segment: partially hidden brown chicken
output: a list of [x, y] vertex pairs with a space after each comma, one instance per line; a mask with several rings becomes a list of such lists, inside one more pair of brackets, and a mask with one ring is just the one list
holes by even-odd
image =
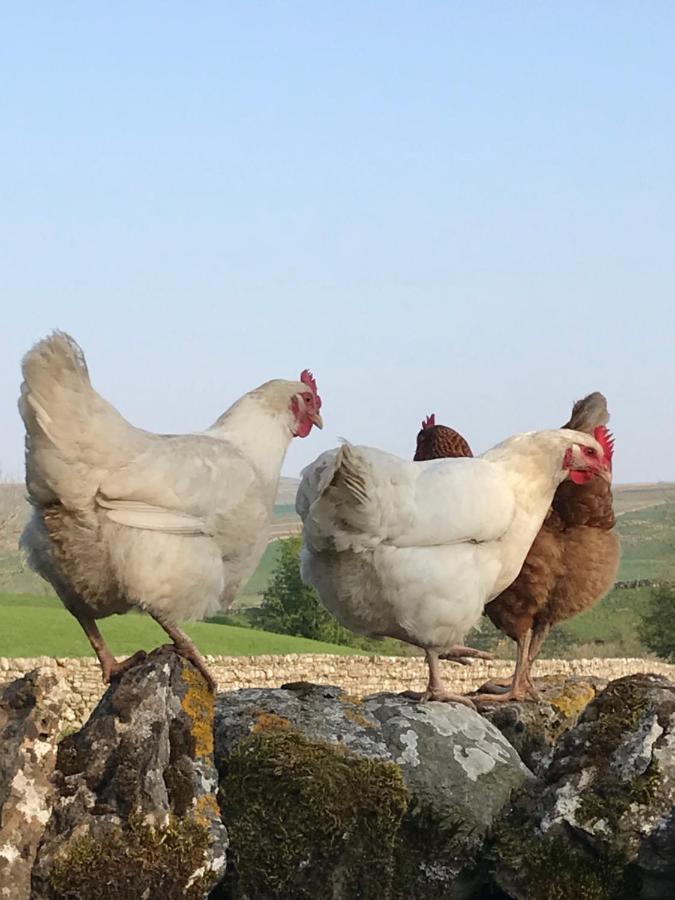
[[[485, 607], [485, 613], [498, 628], [517, 643], [517, 657], [514, 675], [506, 690], [491, 685], [473, 700], [496, 702], [539, 698], [531, 674], [532, 665], [552, 627], [593, 606], [612, 588], [617, 572], [620, 554], [619, 539], [614, 530], [615, 520], [610, 483], [596, 477], [581, 485], [568, 480], [558, 487], [548, 514], [515, 581]], [[415, 460], [427, 460], [444, 457], [473, 456], [470, 446], [462, 436], [452, 428], [436, 424], [433, 414], [425, 420], [417, 437]], [[571, 417], [563, 427], [589, 433], [608, 422], [609, 416], [605, 396], [595, 391], [574, 404]], [[613, 449], [613, 439], [605, 429], [601, 429], [610, 459]]]

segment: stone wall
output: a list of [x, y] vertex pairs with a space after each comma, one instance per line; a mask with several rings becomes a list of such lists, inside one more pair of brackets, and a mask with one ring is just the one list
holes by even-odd
[[[304, 681], [341, 686], [351, 695], [363, 696], [381, 691], [423, 690], [426, 678], [426, 667], [423, 658], [291, 654], [275, 656], [230, 657], [219, 656], [207, 657], [221, 692], [248, 687], [278, 687], [287, 682]], [[48, 657], [32, 658], [0, 658], [0, 686], [13, 680], [38, 667], [53, 669], [65, 680], [68, 687], [67, 705], [63, 712], [64, 722], [74, 727], [81, 727], [104, 692], [98, 662], [91, 658], [59, 659]], [[649, 672], [663, 675], [675, 681], [675, 666], [650, 659], [608, 659], [597, 658], [582, 660], [540, 660], [534, 666], [535, 677], [550, 675], [585, 675], [610, 680], [630, 674]], [[449, 689], [461, 693], [474, 690], [489, 678], [508, 677], [513, 669], [513, 661], [496, 660], [491, 662], [476, 661], [469, 667], [446, 662], [442, 663]]]

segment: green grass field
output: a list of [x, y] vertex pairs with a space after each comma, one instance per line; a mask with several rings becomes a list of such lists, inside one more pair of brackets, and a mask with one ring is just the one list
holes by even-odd
[[[75, 657], [92, 655], [91, 648], [78, 623], [56, 598], [9, 594], [0, 594], [0, 657], [31, 657], [40, 656]], [[185, 624], [185, 631], [195, 640], [203, 654], [242, 656], [297, 653], [327, 653], [345, 655], [357, 653], [355, 649], [295, 637], [228, 625], [205, 623]], [[123, 616], [113, 616], [98, 623], [113, 652], [117, 655], [127, 655], [139, 649], [149, 650], [169, 640], [162, 629], [148, 616], [133, 613]]]
[[[92, 651], [79, 625], [56, 598], [9, 594], [0, 594], [0, 656], [13, 657], [53, 656], [60, 657], [91, 656]], [[647, 652], [638, 639], [638, 624], [651, 594], [649, 588], [615, 590], [592, 609], [565, 623], [564, 627], [577, 645], [562, 652], [552, 649], [543, 655], [586, 656], [645, 656]], [[187, 623], [185, 628], [204, 654], [242, 656], [295, 653], [328, 653], [344, 655], [363, 653], [357, 649], [226, 624], [204, 623]], [[148, 616], [133, 613], [102, 620], [99, 625], [115, 655], [129, 654], [141, 648], [148, 650], [168, 641], [164, 632]], [[498, 654], [512, 656], [515, 645], [504, 638]], [[392, 642], [383, 642], [382, 653], [396, 653]], [[486, 618], [483, 627], [492, 628]]]

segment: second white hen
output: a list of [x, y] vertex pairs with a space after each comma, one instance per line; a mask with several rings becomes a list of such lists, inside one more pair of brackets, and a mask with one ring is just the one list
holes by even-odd
[[438, 658], [466, 655], [467, 648], [457, 646], [482, 615], [483, 607], [515, 579], [550, 506], [556, 487], [574, 471], [575, 478], [610, 477], [610, 466], [601, 445], [588, 434], [562, 429], [516, 435], [477, 458], [410, 462], [376, 449], [349, 445], [324, 453], [304, 471], [295, 506], [303, 521], [302, 575], [304, 582], [315, 587], [323, 604], [348, 628], [367, 635], [393, 637], [425, 649], [430, 672], [425, 699], [468, 701], [443, 689]]

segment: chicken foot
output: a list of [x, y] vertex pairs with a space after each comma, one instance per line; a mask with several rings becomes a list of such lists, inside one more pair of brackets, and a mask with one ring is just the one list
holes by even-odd
[[429, 678], [427, 688], [423, 693], [415, 692], [405, 692], [403, 695], [422, 702], [429, 701], [456, 702], [474, 709], [476, 708], [470, 698], [448, 691], [445, 687], [440, 673], [439, 658], [439, 653], [426, 649], [425, 654], [429, 670]]
[[[531, 674], [532, 665], [538, 656], [551, 628], [550, 624], [540, 625], [535, 624], [532, 630], [532, 635], [527, 658], [528, 660], [523, 676], [529, 689], [530, 696], [534, 699], [541, 699]], [[515, 672], [513, 677], [488, 681], [479, 689], [481, 693], [498, 694], [507, 693], [514, 683]]]
[[481, 693], [471, 698], [476, 702], [480, 703], [484, 702], [499, 703], [512, 701], [521, 701], [529, 698], [534, 699], [539, 699], [539, 695], [530, 676], [530, 651], [533, 634], [532, 629], [529, 629], [517, 639], [517, 655], [514, 675], [510, 686], [504, 692], [488, 693]]
[[459, 645], [455, 645], [449, 651], [439, 654], [439, 659], [452, 661], [464, 665], [471, 665], [471, 659], [475, 658], [486, 660], [493, 660], [495, 657], [493, 653]]
[[94, 619], [87, 615], [74, 613], [77, 619], [85, 633], [101, 665], [103, 682], [107, 684], [119, 677], [130, 668], [146, 659], [147, 655], [146, 651], [140, 650], [121, 662], [116, 660], [106, 643]]
[[174, 643], [165, 646], [174, 651], [184, 658], [192, 662], [205, 679], [211, 691], [216, 693], [216, 683], [211, 673], [205, 660], [192, 640], [180, 629], [176, 626], [167, 623], [152, 612], [150, 614], [169, 636]]

